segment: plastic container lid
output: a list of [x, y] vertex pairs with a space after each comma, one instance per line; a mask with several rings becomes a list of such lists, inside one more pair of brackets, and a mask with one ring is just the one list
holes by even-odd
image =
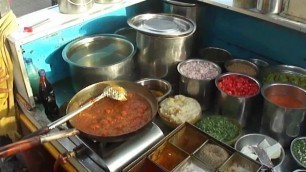
[[139, 31], [153, 35], [164, 36], [179, 36], [188, 34], [194, 32], [196, 28], [196, 24], [192, 21], [182, 16], [178, 16], [169, 14], [142, 14], [129, 19], [128, 22], [129, 26]]

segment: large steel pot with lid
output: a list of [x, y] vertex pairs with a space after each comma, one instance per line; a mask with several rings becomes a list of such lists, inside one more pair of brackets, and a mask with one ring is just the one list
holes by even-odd
[[178, 91], [179, 75], [176, 69], [179, 62], [185, 60], [191, 56], [193, 41], [193, 35], [196, 29], [196, 24], [191, 20], [185, 17], [171, 14], [142, 14], [129, 19], [128, 24], [133, 28], [137, 30], [136, 39], [137, 48], [139, 50], [137, 58], [137, 67], [142, 77], [162, 78], [169, 81], [173, 87], [174, 91]]

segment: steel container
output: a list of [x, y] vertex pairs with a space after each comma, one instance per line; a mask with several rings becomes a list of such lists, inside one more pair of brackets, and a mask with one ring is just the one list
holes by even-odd
[[[290, 146], [290, 142], [295, 138], [301, 135], [306, 126], [304, 121], [305, 117], [306, 109], [306, 90], [294, 85], [283, 83], [273, 83], [271, 84], [267, 84], [262, 87], [261, 93], [264, 98], [264, 106], [263, 111], [260, 131], [264, 134], [268, 135], [274, 138], [283, 145], [283, 147], [287, 148]], [[304, 105], [302, 108], [290, 108], [276, 104], [273, 102], [269, 96], [274, 96], [272, 95], [276, 95], [283, 96], [290, 95]]]
[[[248, 123], [256, 124], [255, 123], [259, 124], [260, 123], [261, 115], [256, 113], [256, 109], [259, 102], [260, 84], [255, 78], [249, 76], [244, 74], [234, 73], [226, 73], [219, 75], [215, 80], [215, 84], [218, 89], [217, 96], [217, 108], [216, 108], [220, 115], [223, 115], [237, 120], [243, 129], [246, 125]], [[224, 92], [219, 88], [218, 84], [220, 80], [229, 75], [234, 75], [243, 76], [252, 80], [258, 85], [258, 92], [253, 95], [249, 96], [239, 97], [241, 96], [235, 96], [228, 94]]]
[[[241, 73], [247, 75], [251, 76], [252, 77], [257, 77], [259, 74], [259, 69], [257, 65], [250, 61], [242, 59], [232, 59], [227, 61], [226, 61], [224, 65], [224, 66], [226, 70], [226, 71], [231, 72]], [[248, 66], [254, 70], [256, 72], [253, 75], [248, 73], [241, 68], [239, 68], [232, 70], [228, 67], [236, 63], [237, 64], [243, 64]]]
[[93, 7], [94, 1], [95, 0], [58, 0], [59, 11], [62, 13], [69, 14], [76, 14], [86, 12]]
[[[239, 151], [240, 151], [246, 146], [250, 146], [257, 145], [265, 139], [271, 146], [278, 143], [276, 140], [266, 135], [262, 134], [252, 133], [254, 134], [248, 134], [244, 135], [237, 140], [234, 146], [235, 149]], [[285, 162], [285, 158], [286, 156], [284, 148], [282, 146], [281, 150], [281, 154], [280, 157], [274, 160], [273, 161], [274, 166], [273, 170], [278, 172], [282, 172], [286, 167], [287, 164], [283, 162]]]
[[[221, 68], [216, 64], [210, 61], [205, 60], [201, 59], [188, 59], [190, 60], [181, 61], [177, 67], [177, 69], [180, 74], [179, 89], [179, 93], [195, 99], [199, 102], [203, 111], [208, 109], [211, 108], [214, 101], [214, 96], [216, 93], [216, 88], [214, 84], [214, 80], [220, 73], [221, 75]], [[218, 72], [218, 75], [213, 78], [209, 79], [197, 79], [189, 78], [188, 76], [184, 75], [182, 71], [181, 72], [181, 67], [187, 63], [191, 63], [189, 62], [206, 62], [210, 64], [215, 67], [215, 68]]]
[[63, 50], [62, 55], [64, 60], [68, 63], [73, 85], [76, 92], [87, 86], [98, 82], [110, 80], [125, 80], [130, 81], [134, 80], [134, 56], [136, 51], [134, 45], [129, 41], [123, 37], [119, 35], [111, 34], [103, 34], [99, 35], [95, 35], [81, 38], [73, 41], [66, 45]]
[[166, 13], [171, 13], [181, 15], [194, 21], [195, 22], [197, 22], [197, 18], [199, 15], [200, 10], [199, 6], [195, 3], [177, 1], [173, 0], [163, 0], [163, 11]]
[[207, 47], [199, 50], [199, 52], [200, 58], [211, 61], [219, 65], [224, 73], [225, 70], [224, 65], [226, 61], [233, 59], [233, 58], [230, 52], [224, 49], [216, 47]]
[[125, 28], [121, 28], [115, 31], [114, 33], [120, 35], [121, 35], [125, 37], [135, 45], [136, 45], [136, 35], [137, 31], [134, 29], [130, 27], [123, 27]]
[[128, 24], [132, 27], [137, 30], [136, 38], [136, 42], [138, 50], [136, 65], [141, 77], [145, 78], [147, 77], [167, 79], [171, 84], [173, 89], [176, 93], [178, 90], [179, 75], [176, 68], [179, 62], [185, 60], [191, 56], [193, 41], [193, 35], [196, 29], [196, 24], [191, 20], [181, 16], [166, 14], [142, 14], [134, 17], [128, 20]]
[[95, 3], [104, 4], [111, 4], [123, 2], [125, 0], [94, 0]]
[[166, 98], [171, 94], [172, 90], [171, 84], [167, 81], [162, 79], [152, 78], [144, 78], [137, 81], [135, 82], [149, 89], [156, 97], [158, 102], [160, 102]]
[[255, 0], [233, 0], [233, 6], [236, 7], [244, 9], [249, 9], [256, 8], [257, 1]]
[[257, 10], [259, 10], [259, 12], [266, 14], [277, 14], [281, 12], [282, 6], [282, 2], [283, 4], [282, 0], [257, 0]]

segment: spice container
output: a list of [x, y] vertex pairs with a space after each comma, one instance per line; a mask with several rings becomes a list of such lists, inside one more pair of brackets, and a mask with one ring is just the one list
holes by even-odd
[[253, 63], [249, 61], [241, 59], [233, 59], [226, 62], [225, 63], [225, 68], [228, 72], [239, 73], [247, 75], [252, 77], [256, 77], [258, 75], [259, 71], [257, 66]]
[[164, 170], [158, 166], [159, 165], [153, 163], [152, 161], [147, 158], [144, 158], [138, 162], [134, 167], [129, 170], [131, 172], [163, 172]]
[[177, 69], [180, 74], [180, 78], [179, 93], [194, 98], [199, 101], [201, 106], [202, 110], [206, 110], [210, 108], [213, 101], [213, 97], [215, 93], [216, 89], [214, 85], [214, 80], [221, 72], [221, 68], [216, 64], [210, 61], [201, 59], [191, 59], [184, 61], [180, 62]]
[[230, 52], [224, 49], [216, 47], [207, 47], [199, 50], [199, 54], [200, 58], [206, 60], [211, 61], [215, 63], [220, 67], [223, 72], [225, 71], [224, 65], [226, 61], [233, 59], [233, 58]]
[[205, 142], [208, 138], [206, 137], [200, 132], [189, 127], [184, 127], [183, 129], [179, 131], [170, 138], [169, 141], [170, 143], [191, 154], [192, 153]]
[[200, 129], [209, 134], [216, 139], [226, 144], [230, 145], [234, 144], [240, 135], [241, 131], [241, 127], [239, 123], [236, 120], [228, 118], [229, 117], [218, 115], [213, 115], [205, 117], [196, 123], [196, 126]]
[[268, 135], [274, 138], [281, 143], [284, 148], [288, 148], [290, 146], [290, 142], [296, 137], [301, 136], [304, 127], [305, 129], [306, 125], [304, 121], [306, 112], [306, 90], [300, 87], [294, 85], [282, 83], [265, 84], [261, 89], [261, 93], [264, 98], [264, 105], [260, 131], [264, 134]]
[[215, 170], [223, 164], [229, 157], [231, 153], [232, 152], [230, 152], [221, 146], [217, 144], [210, 141], [210, 142], [205, 143], [195, 154], [196, 157], [206, 164], [211, 168]]
[[[219, 91], [217, 95], [218, 99], [218, 105], [217, 109], [220, 115], [224, 115], [231, 118], [236, 119], [243, 129], [248, 119], [252, 114], [255, 110], [256, 106], [255, 106], [258, 102], [258, 95], [260, 91], [260, 84], [256, 79], [246, 75], [237, 73], [226, 73], [218, 76], [215, 80], [215, 84]], [[259, 122], [261, 116], [255, 113], [257, 122]], [[254, 123], [255, 121], [251, 121]]]
[[238, 171], [236, 172], [243, 171], [259, 171], [259, 170], [261, 166], [242, 156], [236, 153], [234, 153], [220, 168], [218, 171], [221, 172], [233, 172]]
[[[158, 143], [140, 157], [125, 168], [123, 170], [124, 172], [129, 171], [137, 172], [140, 171], [173, 171], [177, 172], [186, 171], [221, 171], [218, 168], [222, 167], [229, 159], [233, 153], [236, 155], [248, 160], [242, 161], [246, 163], [245, 165], [252, 166], [255, 164], [260, 171], [261, 165], [257, 162], [244, 155], [233, 148], [215, 139], [206, 133], [202, 131], [193, 125], [186, 122], [175, 129]], [[184, 140], [183, 142], [180, 142], [180, 138]], [[189, 141], [185, 141], [188, 137]], [[219, 161], [216, 163], [214, 162]]]
[[186, 161], [181, 164], [181, 166], [179, 166], [172, 171], [177, 172], [196, 172], [205, 171], [203, 172], [208, 171], [212, 171], [214, 170], [210, 168], [202, 162], [197, 159], [193, 157], [189, 157]]
[[273, 65], [275, 66], [270, 66], [268, 67], [263, 69], [260, 74], [259, 79], [263, 84], [278, 83], [287, 83], [294, 84], [306, 89], [306, 69], [297, 66], [289, 65]]
[[186, 158], [188, 157], [188, 155], [176, 147], [175, 147], [167, 142], [166, 142], [162, 145], [151, 154], [148, 158], [163, 168], [170, 171], [172, 170]]

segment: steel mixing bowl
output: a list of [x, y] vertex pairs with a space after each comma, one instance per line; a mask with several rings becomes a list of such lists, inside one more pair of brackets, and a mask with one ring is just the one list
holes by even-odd
[[[258, 134], [254, 133], [255, 134], [248, 134], [244, 135], [237, 140], [234, 147], [236, 150], [241, 151], [244, 146], [251, 145], [257, 145], [262, 141], [265, 139], [270, 145], [274, 145], [274, 144], [278, 143], [276, 140], [266, 135], [262, 134]], [[273, 170], [278, 171], [279, 171], [283, 162], [285, 158], [285, 152], [283, 147], [281, 147], [281, 153], [280, 157], [272, 161], [275, 165], [273, 169]]]

